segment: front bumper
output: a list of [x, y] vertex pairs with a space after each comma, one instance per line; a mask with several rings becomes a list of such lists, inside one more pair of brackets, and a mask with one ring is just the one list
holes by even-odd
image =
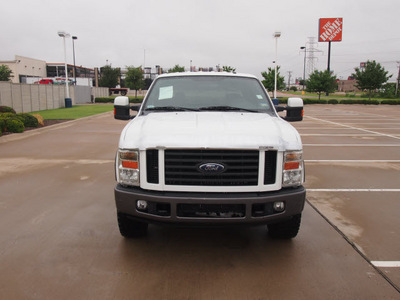
[[[136, 220], [153, 223], [190, 224], [216, 225], [221, 224], [264, 224], [278, 222], [281, 220], [289, 218], [294, 215], [301, 213], [304, 207], [306, 191], [304, 187], [285, 189], [273, 192], [251, 193], [219, 193], [163, 192], [150, 191], [137, 188], [127, 188], [118, 184], [115, 188], [115, 197], [117, 212], [128, 215]], [[279, 201], [285, 203], [285, 210], [281, 212], [274, 211], [273, 207], [273, 203]], [[138, 210], [136, 205], [138, 200], [143, 200], [147, 202], [147, 209]]]

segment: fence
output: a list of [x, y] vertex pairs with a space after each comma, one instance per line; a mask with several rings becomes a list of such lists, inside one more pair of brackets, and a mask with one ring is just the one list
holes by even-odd
[[[0, 82], [0, 106], [8, 106], [13, 108], [17, 113], [22, 112], [28, 112], [60, 108], [65, 106], [65, 95], [66, 89], [64, 85], [25, 84], [21, 84], [8, 82]], [[93, 88], [86, 86], [69, 86], [69, 93], [73, 105], [77, 104], [90, 103], [92, 99], [92, 94], [95, 97], [99, 97], [104, 95], [108, 95], [108, 88]]]

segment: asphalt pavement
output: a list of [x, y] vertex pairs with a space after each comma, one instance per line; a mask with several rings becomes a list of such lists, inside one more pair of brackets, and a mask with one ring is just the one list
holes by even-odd
[[148, 237], [138, 239], [126, 239], [119, 235], [113, 194], [114, 180], [114, 158], [120, 133], [126, 122], [117, 120], [109, 113], [68, 122], [28, 132], [0, 137], [0, 299], [400, 299], [400, 267], [395, 265], [400, 262], [400, 217], [399, 175], [400, 165], [400, 107], [382, 106], [310, 105], [305, 107], [305, 121], [294, 124], [302, 135], [306, 164], [307, 202], [299, 235], [293, 240], [274, 240], [267, 237], [265, 227], [205, 229], [150, 226]]

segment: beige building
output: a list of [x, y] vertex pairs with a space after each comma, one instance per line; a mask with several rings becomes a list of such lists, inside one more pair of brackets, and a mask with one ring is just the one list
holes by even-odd
[[36, 78], [40, 79], [46, 76], [46, 61], [15, 55], [15, 60], [9, 61], [0, 61], [0, 65], [7, 65], [11, 69], [13, 78], [10, 80], [14, 83], [26, 83], [28, 78]]
[[359, 92], [360, 90], [355, 86], [356, 82], [357, 81], [353, 79], [351, 80], [347, 79], [349, 80], [339, 80], [337, 81], [338, 85], [338, 91], [341, 92], [351, 93], [352, 92]]

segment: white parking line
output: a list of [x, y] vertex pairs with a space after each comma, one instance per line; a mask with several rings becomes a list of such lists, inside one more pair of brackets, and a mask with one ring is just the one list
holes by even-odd
[[400, 267], [400, 261], [371, 261], [372, 264], [377, 267]]
[[313, 189], [307, 188], [306, 190], [309, 192], [400, 192], [400, 189]]
[[307, 116], [307, 118], [321, 122], [322, 122], [335, 125], [344, 127], [358, 130], [362, 131], [379, 135], [389, 137], [396, 139], [400, 139], [400, 137], [394, 136], [395, 135], [386, 134], [378, 132], [365, 129], [352, 126], [339, 123], [325, 120], [313, 117], [311, 117]]
[[[400, 144], [303, 144], [303, 146], [316, 147], [400, 147]], [[400, 137], [399, 138], [400, 140]]]

